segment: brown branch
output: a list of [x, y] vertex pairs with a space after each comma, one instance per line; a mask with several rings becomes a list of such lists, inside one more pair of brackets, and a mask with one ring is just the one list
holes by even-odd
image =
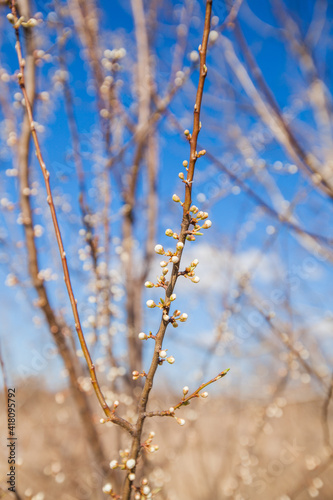
[[[210, 25], [212, 5], [212, 0], [206, 0], [206, 7], [204, 29], [202, 43], [199, 48], [200, 58], [200, 72], [194, 111], [192, 136], [190, 140], [190, 158], [187, 179], [185, 186], [185, 201], [183, 207], [183, 218], [179, 237], [179, 241], [184, 244], [186, 239], [186, 233], [189, 228], [191, 219], [189, 213], [191, 202], [192, 183], [194, 175], [194, 171], [197, 158], [197, 140], [200, 129], [200, 114], [204, 84], [207, 73], [206, 58]], [[130, 458], [137, 462], [140, 450], [140, 445], [144, 422], [146, 409], [155, 374], [159, 365], [159, 353], [161, 349], [168, 323], [162, 318], [158, 332], [156, 335], [154, 353], [141, 395], [138, 407], [138, 416], [135, 428], [135, 435], [132, 444], [130, 454]], [[182, 251], [180, 251], [180, 258], [179, 262], [173, 265], [170, 282], [165, 294], [165, 304], [170, 304], [170, 297], [173, 292], [177, 281]], [[122, 495], [122, 500], [129, 500], [131, 495], [132, 486], [132, 482], [127, 475], [125, 480]], [[166, 307], [166, 313], [168, 312], [170, 305]]]
[[[32, 108], [26, 87], [25, 76], [25, 60], [23, 59], [19, 33], [19, 26], [15, 1], [11, 0], [11, 12], [14, 17], [15, 22], [14, 26], [16, 37], [16, 42], [15, 46], [17, 54], [19, 66], [18, 81], [24, 97], [27, 115], [25, 122], [30, 129], [36, 151], [36, 155], [43, 175], [47, 194], [47, 202], [49, 205], [56, 238], [62, 263], [65, 283], [70, 301], [75, 322], [75, 327], [80, 343], [90, 374], [92, 384], [98, 400], [106, 416], [114, 423], [121, 426], [133, 436], [133, 426], [123, 418], [116, 416], [107, 404], [98, 382], [94, 365], [91, 358], [82, 329], [76, 301], [71, 282], [68, 265], [56, 212], [49, 180], [50, 176], [43, 159], [35, 127]], [[46, 293], [43, 283], [39, 279], [36, 283], [36, 285], [44, 296]], [[60, 333], [55, 321], [55, 328], [58, 334]], [[30, 230], [32, 230], [32, 223], [30, 219], [29, 224]], [[53, 316], [52, 310], [48, 312]], [[37, 265], [37, 260], [32, 264]], [[36, 272], [32, 275], [37, 276]], [[49, 306], [47, 301], [46, 306]]]
[[145, 417], [166, 416], [174, 416], [174, 412], [181, 407], [188, 405], [191, 399], [199, 397], [202, 390], [226, 375], [230, 369], [226, 369], [218, 374], [217, 376], [207, 382], [202, 384], [190, 395], [183, 398], [180, 402], [175, 405], [171, 405], [172, 411], [168, 410], [162, 411], [153, 411], [145, 413]]
[[333, 452], [333, 448], [331, 443], [330, 440], [330, 432], [328, 415], [329, 413], [329, 406], [332, 399], [333, 391], [333, 374], [331, 377], [330, 385], [328, 389], [326, 398], [325, 398], [322, 410], [322, 421], [323, 435], [325, 446]]

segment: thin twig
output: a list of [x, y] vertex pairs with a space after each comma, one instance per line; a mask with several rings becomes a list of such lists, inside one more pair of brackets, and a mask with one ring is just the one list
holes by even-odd
[[[134, 434], [133, 426], [126, 420], [116, 415], [107, 404], [98, 382], [96, 375], [95, 367], [93, 363], [86, 343], [81, 324], [77, 306], [77, 300], [75, 299], [70, 277], [67, 260], [56, 212], [49, 180], [50, 174], [46, 167], [41, 151], [29, 98], [26, 90], [24, 74], [25, 68], [25, 62], [22, 55], [19, 32], [19, 23], [14, 24], [16, 39], [15, 49], [16, 49], [18, 60], [20, 70], [18, 74], [18, 82], [24, 96], [27, 114], [29, 120], [30, 128], [36, 150], [36, 155], [43, 174], [47, 195], [47, 202], [49, 205], [56, 238], [62, 263], [65, 283], [70, 301], [75, 322], [75, 327], [80, 343], [90, 374], [92, 384], [99, 402], [105, 414], [110, 421], [119, 425], [132, 435]], [[17, 13], [15, 0], [11, 0], [11, 13], [17, 21]]]
[[[191, 219], [189, 212], [191, 204], [192, 185], [197, 157], [197, 141], [199, 132], [201, 127], [200, 120], [200, 115], [204, 84], [207, 73], [206, 58], [211, 17], [212, 5], [212, 0], [207, 0], [206, 5], [204, 29], [202, 43], [199, 48], [200, 60], [200, 66], [199, 79], [194, 110], [192, 135], [189, 140], [190, 144], [190, 158], [187, 177], [187, 181], [185, 184], [185, 200], [183, 206], [183, 216], [179, 238], [179, 242], [185, 244], [186, 239], [186, 235], [190, 225]], [[141, 446], [140, 444], [145, 418], [146, 409], [155, 374], [159, 364], [159, 353], [161, 349], [168, 323], [162, 318], [158, 332], [156, 335], [154, 353], [141, 395], [138, 407], [138, 416], [135, 428], [135, 433], [130, 452], [130, 458], [137, 462]], [[168, 313], [170, 305], [170, 298], [177, 282], [182, 252], [180, 249], [178, 263], [173, 264], [172, 272], [169, 284], [165, 294], [164, 304], [166, 304], [165, 313]], [[131, 495], [132, 482], [127, 474], [124, 484], [122, 495], [122, 500], [129, 500]]]

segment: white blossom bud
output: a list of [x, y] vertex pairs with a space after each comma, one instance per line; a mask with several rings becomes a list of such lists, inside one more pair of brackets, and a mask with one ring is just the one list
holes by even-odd
[[199, 260], [198, 259], [194, 259], [191, 264], [191, 267], [195, 267], [199, 264]]
[[159, 244], [157, 244], [154, 249], [157, 254], [164, 255], [165, 252], [163, 246]]
[[174, 407], [170, 407], [169, 409], [169, 413], [173, 414], [175, 411]]
[[172, 294], [170, 297], [170, 301], [174, 301], [176, 298], [176, 294]]
[[210, 220], [206, 220], [202, 227], [204, 229], [210, 228], [212, 226], [212, 222]]
[[162, 268], [167, 266], [169, 264], [167, 262], [163, 260], [163, 261], [160, 262], [160, 265]]
[[145, 282], [145, 287], [148, 288], [153, 288], [154, 286], [154, 284], [152, 282], [148, 281]]
[[134, 459], [129, 459], [128, 461], [127, 459], [126, 465], [127, 469], [131, 470], [132, 469], [134, 468], [136, 463]]
[[148, 300], [146, 303], [147, 307], [152, 308], [156, 307], [156, 305], [154, 301], [152, 300]]
[[148, 338], [146, 334], [144, 332], [140, 332], [138, 335], [138, 338], [141, 340], [146, 340]]
[[167, 353], [166, 350], [161, 350], [159, 353], [160, 358], [161, 358], [163, 359], [167, 357]]
[[117, 460], [112, 460], [110, 463], [110, 468], [112, 469], [116, 469], [118, 467], [118, 463]]
[[200, 394], [202, 396], [200, 397], [207, 398], [208, 396], [208, 392], [204, 392]]
[[183, 392], [184, 396], [187, 395], [188, 391], [189, 393], [189, 388], [190, 387], [186, 386], [184, 387], [183, 388]]
[[177, 250], [182, 250], [184, 246], [185, 245], [181, 242], [178, 242], [176, 246]]
[[188, 317], [187, 313], [183, 313], [180, 317], [179, 319], [181, 322], [185, 322], [188, 318]]
[[163, 315], [163, 320], [165, 321], [169, 321], [170, 317], [166, 314]]
[[196, 276], [190, 280], [194, 283], [198, 283], [200, 280], [201, 279], [197, 276]]
[[190, 212], [193, 212], [195, 214], [199, 211], [198, 207], [197, 207], [194, 205], [190, 207]]
[[179, 257], [177, 256], [173, 256], [171, 260], [174, 264], [177, 264], [179, 261]]
[[217, 39], [219, 35], [217, 31], [213, 30], [209, 33], [209, 42], [213, 43], [216, 42]]
[[199, 60], [199, 55], [197, 51], [193, 50], [190, 54], [190, 60], [195, 63], [196, 62]]
[[175, 193], [172, 197], [172, 200], [175, 202], [180, 202], [180, 199], [178, 195], [176, 194]]
[[173, 364], [175, 362], [175, 358], [173, 356], [169, 356], [167, 359], [167, 361], [169, 364]]
[[165, 232], [166, 236], [172, 237], [173, 236], [173, 232], [172, 229], [167, 229]]
[[185, 420], [180, 418], [176, 418], [176, 419], [180, 426], [181, 424], [181, 426], [185, 425]]
[[104, 485], [102, 489], [103, 492], [106, 493], [111, 493], [112, 491], [112, 485], [109, 483], [108, 483]]
[[130, 473], [128, 476], [128, 477], [130, 481], [134, 481], [135, 477], [135, 474], [134, 473]]
[[186, 160], [184, 160], [183, 163], [182, 163], [185, 168], [188, 167], [188, 161]]
[[142, 492], [143, 490], [144, 495], [148, 495], [150, 492], [150, 488], [147, 484], [145, 487], [144, 485]]
[[13, 14], [12, 13], [8, 13], [7, 16], [6, 16], [10, 23], [14, 24], [15, 20], [15, 18]]
[[178, 175], [178, 177], [182, 180], [184, 180], [184, 173], [182, 172], [181, 171]]

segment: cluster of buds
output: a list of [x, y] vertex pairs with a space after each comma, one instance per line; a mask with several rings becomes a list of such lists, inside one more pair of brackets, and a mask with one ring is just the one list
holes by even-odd
[[133, 380], [137, 380], [141, 377], [146, 377], [147, 375], [144, 371], [141, 373], [138, 372], [140, 371], [134, 370], [132, 373], [132, 378]]
[[[203, 211], [200, 211], [199, 208], [194, 205], [193, 204], [190, 208], [190, 212], [192, 212], [193, 216], [191, 220], [191, 224], [193, 225], [193, 229], [187, 236], [187, 240], [192, 241], [194, 241], [196, 236], [204, 234], [200, 232], [203, 229], [208, 229], [212, 226], [212, 222], [208, 219], [208, 213]], [[205, 221], [201, 226], [199, 223], [199, 221]]]
[[171, 294], [171, 295], [168, 302], [166, 302], [161, 298], [160, 297], [160, 302], [157, 304], [151, 299], [146, 302], [147, 307], [149, 308], [153, 308], [157, 307], [164, 310], [165, 311], [167, 311], [169, 306], [170, 306], [170, 303], [176, 299], [176, 294]]
[[153, 439], [155, 436], [155, 432], [151, 431], [149, 434], [149, 435], [145, 442], [141, 445], [144, 450], [150, 453], [154, 453], [154, 452], [158, 451], [159, 447], [158, 445], [153, 445], [152, 443]]
[[179, 263], [181, 251], [183, 250], [184, 245], [182, 242], [178, 242], [176, 246], [176, 251], [174, 252], [170, 251], [172, 250], [165, 251], [162, 245], [159, 244], [155, 246], [154, 251], [159, 255], [163, 255], [169, 258], [167, 261], [164, 260], [160, 262], [160, 267], [165, 268], [171, 261], [174, 265], [175, 264]]
[[188, 314], [186, 313], [181, 313], [181, 311], [179, 310], [175, 310], [171, 317], [167, 314], [164, 314], [163, 316], [163, 320], [167, 322], [170, 322], [174, 328], [177, 328], [178, 327], [178, 323], [176, 322], [186, 322], [188, 318]]
[[25, 21], [25, 19], [22, 15], [19, 19], [14, 14], [10, 13], [8, 15], [7, 13], [7, 18], [16, 30], [17, 29], [22, 25], [25, 28], [32, 28], [38, 25], [38, 20], [34, 18], [31, 18], [27, 20], [29, 21]]
[[164, 361], [166, 361], [170, 364], [172, 364], [175, 362], [175, 358], [172, 356], [168, 356], [167, 353], [167, 349], [161, 349], [159, 352], [159, 364], [163, 364]]
[[143, 478], [141, 482], [141, 483], [140, 487], [135, 487], [136, 492], [135, 490], [134, 499], [137, 500], [150, 500], [158, 490], [156, 491], [152, 491], [148, 483], [148, 479], [144, 478]]
[[198, 259], [194, 259], [191, 263], [190, 266], [186, 267], [184, 271], [180, 272], [179, 275], [181, 275], [189, 279], [194, 283], [199, 283], [200, 279], [198, 275], [197, 277], [195, 274], [195, 269], [199, 263]]
[[118, 468], [122, 470], [126, 470], [131, 471], [135, 468], [136, 464], [135, 460], [131, 458], [129, 458], [130, 450], [128, 449], [124, 449], [126, 450], [120, 450], [119, 452], [121, 459], [120, 463], [116, 460], [112, 460], [110, 463], [110, 468], [112, 469], [116, 469]]

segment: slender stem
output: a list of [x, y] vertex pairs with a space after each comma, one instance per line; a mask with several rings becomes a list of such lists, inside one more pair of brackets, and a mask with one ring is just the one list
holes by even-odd
[[[189, 213], [191, 202], [192, 184], [197, 156], [197, 141], [200, 129], [200, 116], [202, 99], [205, 79], [207, 74], [206, 58], [210, 28], [212, 5], [212, 0], [206, 0], [206, 7], [204, 29], [202, 43], [199, 48], [200, 60], [200, 68], [199, 79], [194, 109], [193, 124], [193, 130], [190, 142], [190, 158], [187, 179], [185, 186], [185, 201], [183, 207], [183, 215], [179, 241], [185, 244], [186, 234], [189, 228], [191, 219]], [[152, 360], [140, 398], [138, 408], [138, 416], [135, 428], [135, 433], [129, 457], [137, 461], [140, 450], [140, 444], [143, 427], [146, 416], [146, 409], [155, 374], [159, 364], [159, 356], [168, 323], [162, 317], [158, 332], [156, 335], [154, 352]], [[179, 255], [180, 259], [178, 263], [173, 265], [172, 272], [169, 285], [166, 291], [164, 300], [165, 304], [170, 304], [170, 298], [177, 282], [182, 251]], [[125, 480], [122, 495], [122, 500], [129, 500], [131, 496], [132, 483], [127, 475]], [[165, 312], [168, 313], [168, 307]]]
[[166, 416], [170, 416], [174, 417], [174, 411], [178, 409], [184, 405], [187, 405], [192, 398], [200, 397], [200, 392], [205, 388], [218, 380], [226, 375], [230, 369], [226, 369], [218, 374], [217, 376], [207, 382], [202, 384], [192, 393], [188, 396], [183, 398], [180, 402], [172, 406], [173, 410], [172, 413], [170, 410], [158, 411], [147, 412], [144, 417]]
[[[132, 435], [134, 434], [133, 426], [123, 418], [116, 416], [107, 404], [98, 382], [96, 375], [95, 367], [93, 363], [86, 343], [81, 324], [77, 306], [77, 300], [75, 299], [70, 277], [68, 265], [56, 212], [49, 180], [50, 174], [46, 167], [41, 151], [40, 146], [35, 127], [31, 104], [26, 89], [24, 75], [25, 62], [23, 58], [19, 34], [19, 27], [14, 25], [16, 36], [16, 42], [15, 46], [20, 70], [18, 74], [18, 81], [24, 97], [25, 101], [26, 110], [35, 147], [38, 161], [41, 168], [47, 193], [47, 200], [50, 210], [55, 233], [61, 258], [65, 282], [72, 309], [75, 322], [75, 326], [80, 343], [90, 374], [92, 384], [99, 402], [105, 414], [109, 420], [124, 428]], [[11, 10], [15, 19], [17, 19], [17, 13], [15, 1], [11, 0]]]

